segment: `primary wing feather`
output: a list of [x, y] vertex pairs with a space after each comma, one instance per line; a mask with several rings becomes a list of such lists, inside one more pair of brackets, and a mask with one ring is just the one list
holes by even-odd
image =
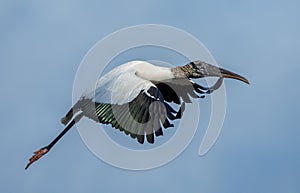
[[[146, 90], [142, 90], [138, 96], [132, 101], [121, 105], [117, 104], [110, 104], [94, 102], [90, 99], [81, 99], [81, 109], [85, 116], [103, 124], [111, 124], [111, 126], [116, 128], [128, 135], [129, 133], [132, 138], [137, 138], [139, 143], [144, 143], [145, 135], [148, 143], [154, 143], [154, 133], [156, 137], [157, 136], [163, 135], [162, 127], [166, 128], [174, 126], [168, 121], [168, 119], [172, 120], [176, 118], [178, 113], [163, 101], [150, 95]], [[156, 89], [154, 90], [160, 91], [155, 87], [151, 87], [150, 90]]]

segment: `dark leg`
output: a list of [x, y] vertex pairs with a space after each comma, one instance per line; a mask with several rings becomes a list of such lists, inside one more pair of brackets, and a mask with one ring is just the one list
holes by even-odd
[[73, 125], [79, 121], [83, 116], [83, 114], [81, 113], [77, 115], [66, 127], [50, 144], [46, 146], [35, 152], [34, 151], [34, 155], [29, 159], [29, 163], [26, 165], [25, 170], [33, 163], [39, 159], [48, 152], [50, 151], [50, 150], [63, 136], [64, 135], [71, 129]]

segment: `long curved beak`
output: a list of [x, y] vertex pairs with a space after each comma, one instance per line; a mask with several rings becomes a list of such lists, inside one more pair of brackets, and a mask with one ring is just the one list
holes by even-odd
[[221, 72], [221, 77], [234, 79], [239, 80], [248, 84], [250, 84], [250, 83], [246, 78], [242, 76], [227, 70], [223, 69], [224, 68], [219, 68], [220, 74]]
[[198, 63], [194, 62], [199, 70], [200, 70], [202, 77], [211, 77], [215, 76], [218, 77], [229, 78], [239, 80], [248, 84], [250, 84], [250, 82], [244, 77], [240, 75], [216, 66], [200, 61], [196, 62]]

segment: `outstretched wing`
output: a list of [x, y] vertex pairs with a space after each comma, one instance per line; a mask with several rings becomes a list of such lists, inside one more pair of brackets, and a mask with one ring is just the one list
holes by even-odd
[[166, 128], [174, 126], [169, 121], [180, 118], [183, 107], [176, 111], [166, 102], [163, 95], [156, 85], [149, 81], [136, 76], [135, 71], [128, 71], [116, 74], [108, 74], [99, 80], [94, 91], [92, 90], [83, 95], [83, 97], [76, 103], [72, 109], [72, 112], [81, 111], [87, 117], [104, 124], [109, 124], [133, 138], [137, 138], [139, 143], [144, 143], [145, 136], [149, 143], [154, 143], [154, 135], [157, 136], [163, 135], [162, 127]]

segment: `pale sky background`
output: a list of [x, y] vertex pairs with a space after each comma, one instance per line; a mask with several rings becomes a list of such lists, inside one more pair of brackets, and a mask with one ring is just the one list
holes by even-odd
[[[201, 1], [178, 3], [174, 1], [110, 1], [106, 3], [93, 1], [2, 1], [0, 3], [0, 40], [1, 130], [0, 149], [1, 155], [0, 192], [20, 192], [24, 193], [43, 192], [47, 193], [62, 192], [80, 193], [85, 192], [133, 192], [156, 193], [161, 192], [229, 193], [300, 192], [300, 129], [299, 125], [300, 105], [299, 79], [300, 31], [300, 2], [295, 0], [277, 1]], [[250, 86], [232, 81], [226, 81], [227, 97], [227, 113], [222, 132], [217, 142], [208, 154], [202, 157], [197, 154], [199, 143], [204, 131], [200, 127], [192, 143], [177, 159], [162, 167], [146, 171], [128, 171], [113, 167], [96, 158], [85, 146], [76, 130], [72, 130], [53, 148], [51, 152], [25, 172], [24, 167], [33, 151], [49, 143], [58, 133], [62, 127], [59, 120], [71, 106], [73, 81], [80, 62], [89, 49], [99, 40], [117, 30], [128, 26], [149, 23], [165, 24], [180, 28], [190, 33], [203, 42], [220, 65], [246, 76], [252, 82]]]

